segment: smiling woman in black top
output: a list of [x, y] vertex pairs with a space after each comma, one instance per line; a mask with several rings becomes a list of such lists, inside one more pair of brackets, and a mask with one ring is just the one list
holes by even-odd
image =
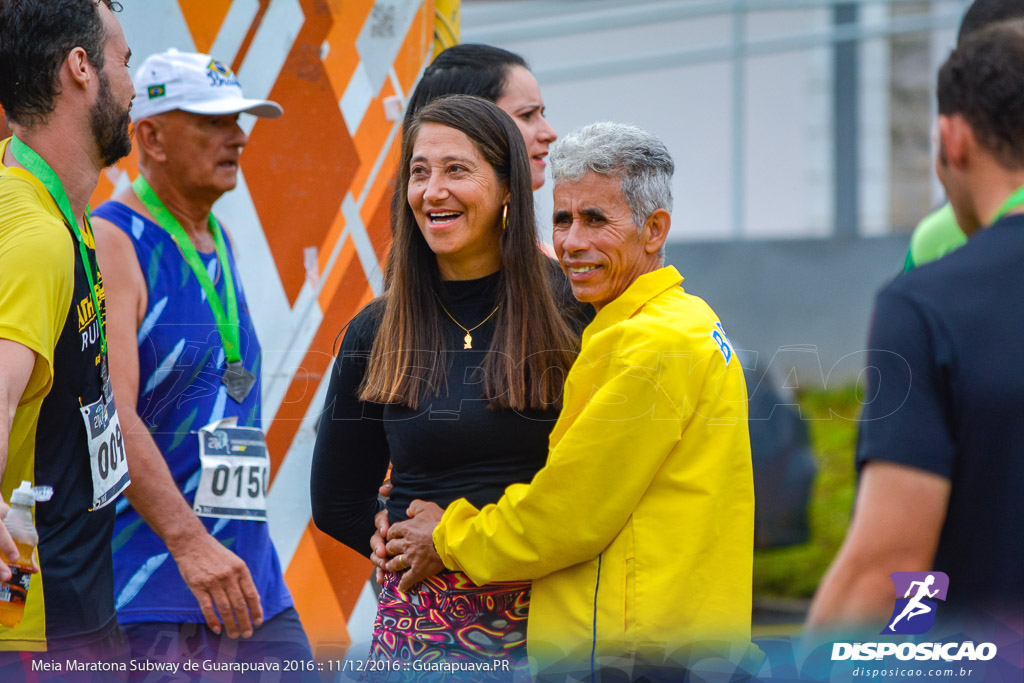
[[[570, 295], [558, 267], [538, 251], [532, 198], [530, 164], [523, 139], [512, 120], [496, 106], [478, 97], [452, 96], [430, 102], [406, 126], [392, 212], [393, 239], [383, 295], [358, 314], [347, 329], [335, 363], [314, 454], [311, 486], [314, 521], [321, 530], [366, 555], [379, 506], [376, 494], [391, 462], [393, 490], [386, 506], [391, 522], [406, 518], [406, 506], [417, 497], [445, 505], [463, 496], [480, 506], [496, 501], [510, 483], [529, 482], [545, 461], [548, 435], [558, 415], [563, 379], [576, 355], [579, 333], [587, 318]], [[462, 573], [446, 572], [408, 594], [397, 591], [398, 577], [385, 574], [370, 656], [378, 660], [440, 657], [448, 661], [492, 662], [502, 658], [523, 659], [529, 583], [475, 587]]]

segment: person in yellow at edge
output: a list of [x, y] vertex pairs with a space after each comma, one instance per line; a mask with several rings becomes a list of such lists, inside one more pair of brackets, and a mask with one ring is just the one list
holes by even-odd
[[[0, 626], [0, 680], [7, 682], [40, 678], [35, 662], [122, 662], [128, 651], [115, 615], [110, 547], [115, 515], [113, 502], [130, 481], [108, 372], [103, 284], [96, 262], [87, 204], [102, 170], [130, 152], [129, 113], [135, 93], [128, 68], [130, 53], [111, 0], [52, 0], [44, 4], [23, 0], [0, 1], [0, 100], [15, 136], [0, 142], [0, 470], [2, 474], [1, 518], [12, 491], [24, 480], [53, 487], [54, 497], [35, 506], [35, 522], [40, 538], [23, 616], [15, 627]], [[6, 530], [0, 530], [0, 550], [11, 564], [20, 554], [8, 552]], [[0, 578], [7, 578], [8, 565], [0, 560]], [[18, 650], [38, 653], [31, 658], [11, 653]]]
[[478, 510], [462, 498], [443, 511], [435, 504], [415, 500], [408, 509], [410, 520], [389, 526], [382, 514], [377, 519], [382, 532], [371, 540], [375, 565], [404, 573], [400, 589], [406, 590], [445, 567], [465, 572], [476, 584], [529, 579], [534, 582], [526, 642], [532, 666], [539, 677], [620, 667], [635, 677], [642, 671], [698, 670], [712, 658], [720, 671], [723, 656], [734, 666], [749, 666], [760, 654], [750, 643], [754, 501], [745, 386], [741, 366], [717, 316], [704, 301], [683, 291], [678, 270], [663, 266], [663, 247], [670, 227], [672, 159], [662, 141], [634, 126], [597, 122], [556, 143], [550, 154], [554, 180], [553, 242], [577, 299], [593, 304], [599, 313], [584, 331], [580, 356], [567, 375], [562, 412], [551, 434], [547, 462], [530, 484], [512, 484], [498, 503]]

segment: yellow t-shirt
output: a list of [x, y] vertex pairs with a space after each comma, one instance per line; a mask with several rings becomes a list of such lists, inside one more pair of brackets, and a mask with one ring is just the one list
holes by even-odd
[[[17, 407], [8, 444], [8, 456], [0, 488], [6, 501], [22, 480], [34, 481], [35, 434], [41, 405], [51, 387], [53, 376], [53, 351], [66, 321], [73, 295], [75, 265], [73, 242], [58, 207], [40, 181], [20, 168], [4, 167], [2, 161], [9, 139], [0, 142], [0, 337], [26, 346], [36, 354], [32, 374]], [[14, 630], [0, 626], [0, 650], [45, 650], [42, 592], [38, 575], [33, 575], [24, 617]]]

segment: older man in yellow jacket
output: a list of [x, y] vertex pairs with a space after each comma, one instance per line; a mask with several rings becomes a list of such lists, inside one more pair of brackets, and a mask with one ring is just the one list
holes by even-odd
[[[677, 269], [663, 266], [663, 246], [670, 227], [672, 158], [656, 137], [632, 126], [600, 122], [571, 133], [550, 151], [554, 180], [554, 246], [577, 299], [594, 304], [598, 314], [584, 332], [580, 356], [567, 377], [562, 413], [551, 435], [548, 461], [530, 484], [511, 485], [497, 504], [478, 510], [463, 498], [442, 511], [434, 504], [416, 501], [409, 507], [410, 520], [388, 528], [386, 569], [405, 572], [402, 590], [445, 567], [465, 572], [476, 584], [529, 579], [533, 581], [527, 644], [536, 671], [586, 671], [608, 666], [692, 667], [710, 653], [738, 659], [749, 653], [754, 502], [745, 387], [741, 366], [717, 316], [703, 300], [684, 292]], [[375, 537], [377, 565], [385, 565], [385, 544]]]

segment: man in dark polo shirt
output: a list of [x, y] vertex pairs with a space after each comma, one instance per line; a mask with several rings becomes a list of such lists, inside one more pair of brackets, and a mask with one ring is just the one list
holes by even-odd
[[845, 543], [817, 593], [808, 619], [811, 626], [866, 624], [878, 628], [893, 622], [894, 586], [889, 574], [901, 571], [948, 575], [948, 593], [936, 612], [960, 629], [994, 618], [1019, 622], [1024, 614], [1024, 407], [1024, 365], [1018, 351], [1024, 336], [1024, 48], [1024, 20], [1017, 19], [984, 28], [959, 45], [940, 70], [938, 80], [938, 150], [936, 170], [969, 242], [958, 251], [897, 278], [878, 295], [870, 337], [868, 399], [861, 419], [857, 458], [861, 474], [855, 512]]

